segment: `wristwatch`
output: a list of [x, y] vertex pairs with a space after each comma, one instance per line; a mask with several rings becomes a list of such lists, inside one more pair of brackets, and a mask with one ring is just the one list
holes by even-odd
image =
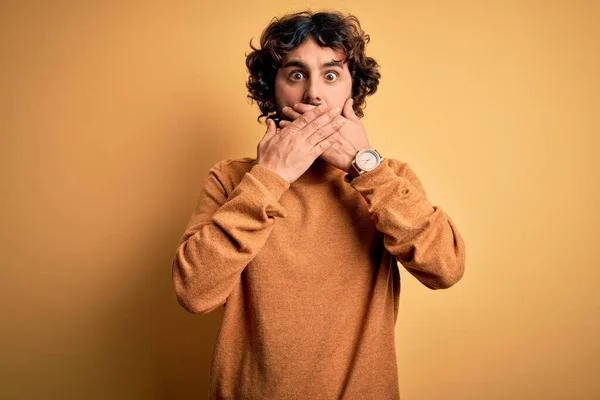
[[345, 178], [346, 181], [349, 182], [354, 178], [363, 174], [366, 172], [373, 170], [379, 166], [383, 160], [382, 156], [374, 149], [366, 149], [358, 151]]

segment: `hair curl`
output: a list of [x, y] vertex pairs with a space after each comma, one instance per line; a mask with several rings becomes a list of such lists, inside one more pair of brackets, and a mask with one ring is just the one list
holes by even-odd
[[260, 40], [260, 48], [255, 48], [250, 40], [250, 46], [253, 51], [246, 56], [246, 65], [249, 73], [249, 77], [246, 85], [249, 91], [248, 98], [258, 103], [261, 113], [257, 119], [264, 117], [278, 119], [275, 101], [275, 77], [285, 55], [291, 52], [306, 40], [309, 34], [318, 45], [343, 52], [352, 78], [352, 86], [353, 110], [358, 117], [364, 117], [363, 109], [366, 105], [365, 97], [376, 92], [380, 77], [378, 63], [372, 58], [366, 56], [365, 51], [366, 44], [370, 41], [370, 37], [363, 31], [357, 18], [352, 15], [345, 16], [338, 12], [320, 12], [304, 11], [284, 16], [280, 19], [274, 18], [262, 34]]

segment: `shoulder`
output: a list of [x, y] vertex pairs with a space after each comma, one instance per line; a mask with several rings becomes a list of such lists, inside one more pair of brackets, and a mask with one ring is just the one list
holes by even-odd
[[397, 176], [402, 177], [408, 180], [412, 185], [416, 187], [425, 195], [425, 191], [419, 179], [408, 163], [404, 162], [395, 159], [389, 158], [383, 159], [387, 164], [394, 172]]
[[256, 166], [256, 158], [245, 157], [244, 158], [232, 159], [225, 159], [218, 162], [210, 169], [215, 170], [221, 173], [230, 174], [243, 173], [250, 171], [255, 164]]
[[404, 177], [410, 180], [410, 176], [411, 177], [415, 175], [413, 171], [410, 167], [408, 163], [395, 159], [389, 158], [383, 159], [387, 164], [394, 172], [398, 176]]
[[210, 169], [209, 174], [212, 177], [218, 180], [228, 194], [230, 193], [242, 179], [246, 173], [250, 171], [257, 163], [255, 158], [245, 157], [246, 158], [232, 159], [225, 159], [218, 162]]
[[408, 164], [405, 162], [400, 161], [396, 159], [390, 158], [385, 158], [383, 162], [386, 162], [387, 164], [396, 174], [401, 176], [404, 173], [408, 170], [409, 170]]

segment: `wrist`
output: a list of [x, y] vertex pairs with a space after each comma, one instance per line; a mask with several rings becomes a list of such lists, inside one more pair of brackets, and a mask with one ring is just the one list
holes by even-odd
[[375, 169], [380, 165], [383, 160], [383, 158], [376, 149], [369, 148], [358, 151], [352, 161], [345, 177], [346, 182], [349, 182], [353, 179], [361, 175], [369, 172]]
[[278, 169], [276, 165], [272, 165], [259, 158], [257, 161], [257, 165], [262, 167], [270, 171], [286, 181], [291, 184], [294, 181], [288, 175], [285, 170]]
[[344, 164], [346, 167], [344, 170], [345, 172], [349, 174], [354, 168], [353, 168], [352, 164], [354, 161], [356, 153], [352, 154], [348, 154], [344, 163]]
[[353, 165], [355, 161], [357, 154], [361, 151], [368, 148], [369, 147], [362, 147], [358, 148], [353, 148], [352, 151], [348, 152], [346, 155], [346, 161], [344, 165], [346, 165], [345, 172], [349, 174], [353, 174], [357, 171], [356, 170]]

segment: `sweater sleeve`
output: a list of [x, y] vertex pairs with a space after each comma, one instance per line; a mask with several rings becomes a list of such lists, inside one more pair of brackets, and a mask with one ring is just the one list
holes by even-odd
[[352, 180], [351, 185], [361, 194], [368, 204], [370, 214], [378, 230], [384, 234], [384, 246], [407, 270], [426, 286], [432, 289], [441, 289], [450, 287], [460, 280], [464, 273], [465, 265], [465, 244], [455, 225], [444, 211], [430, 203], [418, 178], [407, 164], [393, 160], [385, 159], [379, 167]]
[[264, 245], [272, 229], [275, 219], [286, 217], [286, 211], [278, 202], [281, 196], [289, 187], [289, 183], [267, 168], [257, 165], [244, 175], [228, 196], [222, 182], [222, 172], [218, 163], [210, 171], [194, 212], [177, 247], [172, 266], [173, 282], [178, 302], [187, 310], [194, 313], [208, 313], [224, 303], [238, 281], [243, 270]]

